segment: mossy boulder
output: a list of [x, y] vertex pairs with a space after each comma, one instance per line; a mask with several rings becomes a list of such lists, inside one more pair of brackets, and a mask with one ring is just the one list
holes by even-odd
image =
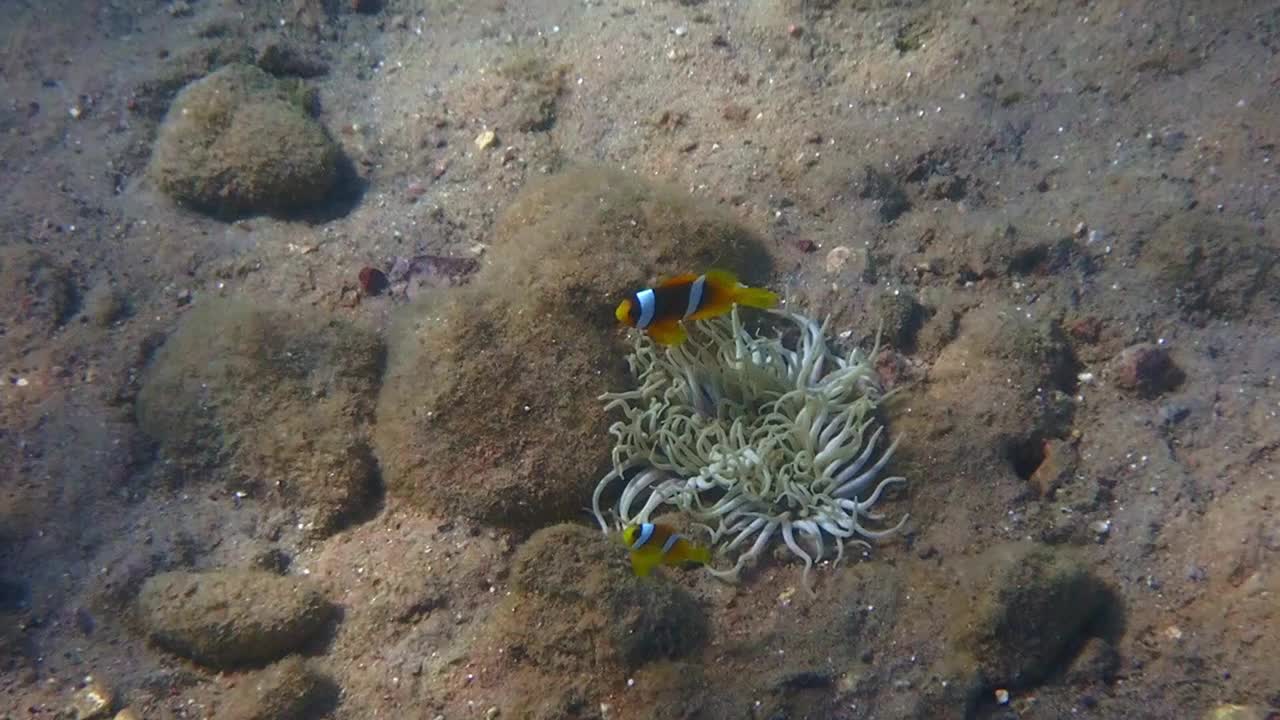
[[299, 720], [316, 716], [332, 700], [333, 690], [330, 682], [310, 669], [306, 662], [298, 656], [291, 656], [260, 671], [253, 672], [239, 680], [229, 696], [224, 716], [238, 720]]
[[769, 269], [769, 259], [757, 238], [730, 219], [682, 194], [617, 171], [583, 167], [533, 185], [512, 203], [498, 223], [488, 263], [465, 288], [442, 291], [408, 310], [390, 346], [387, 377], [379, 401], [375, 439], [388, 490], [411, 503], [443, 515], [459, 515], [503, 525], [533, 527], [577, 516], [596, 481], [609, 469], [609, 417], [598, 397], [604, 392], [628, 385], [625, 350], [612, 308], [626, 295], [663, 276], [722, 264], [758, 281]]
[[254, 496], [265, 495], [300, 511], [305, 526], [321, 534], [336, 530], [366, 505], [377, 489], [377, 467], [366, 438], [384, 362], [383, 346], [375, 334], [310, 311], [266, 308], [239, 301], [214, 299], [193, 306], [145, 373], [135, 408], [140, 426], [159, 446], [164, 465], [178, 482], [188, 478], [213, 476]]
[[306, 580], [253, 570], [216, 570], [205, 572], [168, 572], [151, 577], [142, 586], [137, 603], [140, 621], [150, 639], [161, 648], [209, 667], [227, 668], [268, 663], [298, 650], [318, 636], [332, 616], [332, 607]]
[[952, 647], [964, 656], [971, 657], [989, 686], [1024, 687], [1038, 683], [1058, 669], [1066, 667], [1090, 637], [1108, 635], [1116, 631], [1119, 611], [1114, 594], [1092, 573], [1081, 559], [1066, 550], [1027, 543], [1013, 543], [993, 548], [970, 564], [968, 593], [976, 596], [956, 605], [968, 609], [957, 618]]
[[687, 656], [706, 641], [707, 621], [704, 609], [680, 586], [662, 576], [639, 579], [632, 574], [624, 547], [596, 530], [565, 523], [538, 531], [517, 551], [512, 576], [517, 593], [496, 627], [499, 642], [534, 661], [543, 671], [560, 670], [571, 673], [589, 672], [599, 660], [627, 670], [658, 660]]
[[234, 63], [188, 85], [175, 98], [159, 130], [148, 172], [156, 186], [179, 202], [201, 210], [222, 215], [294, 211], [324, 201], [336, 184], [339, 148], [309, 113], [315, 97], [299, 80], [278, 80], [256, 67]]

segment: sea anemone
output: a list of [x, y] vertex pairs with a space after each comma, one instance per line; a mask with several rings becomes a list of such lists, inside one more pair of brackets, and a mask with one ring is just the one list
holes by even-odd
[[897, 441], [882, 450], [873, 462], [884, 429], [874, 411], [884, 397], [868, 358], [856, 347], [845, 357], [832, 352], [825, 338], [825, 326], [795, 312], [771, 311], [799, 329], [799, 339], [791, 344], [779, 337], [760, 337], [745, 330], [736, 307], [729, 315], [690, 324], [690, 339], [678, 346], [664, 349], [638, 333], [628, 360], [638, 388], [601, 396], [609, 409], [619, 409], [624, 417], [612, 425], [614, 469], [601, 479], [593, 495], [593, 510], [602, 530], [611, 531], [599, 505], [604, 491], [614, 480], [626, 480], [614, 513], [619, 524], [645, 522], [662, 506], [673, 506], [688, 514], [726, 556], [738, 555], [731, 568], [711, 571], [724, 579], [736, 579], [742, 568], [763, 553], [778, 533], [789, 550], [804, 562], [804, 584], [807, 589], [809, 570], [833, 545], [838, 563], [848, 542], [870, 548], [863, 538], [876, 539], [901, 529], [906, 517], [890, 528], [872, 529], [862, 523], [883, 519], [870, 511], [888, 486], [906, 481], [901, 476], [876, 479], [893, 454]]

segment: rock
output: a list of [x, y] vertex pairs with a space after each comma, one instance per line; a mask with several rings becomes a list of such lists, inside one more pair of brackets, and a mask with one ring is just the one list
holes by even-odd
[[212, 668], [230, 668], [269, 662], [294, 652], [318, 636], [332, 616], [332, 607], [307, 581], [296, 577], [283, 577], [257, 570], [215, 570], [204, 572], [169, 572], [153, 576], [143, 583], [137, 602], [141, 622], [151, 640], [168, 651]]
[[277, 77], [292, 77], [309, 78], [325, 75], [330, 71], [327, 63], [286, 41], [278, 39], [265, 44], [257, 53], [255, 63], [261, 69]]
[[377, 469], [366, 436], [384, 363], [384, 350], [375, 334], [306, 310], [288, 311], [213, 297], [194, 305], [145, 371], [135, 405], [140, 428], [158, 442], [167, 467], [183, 476], [217, 478], [232, 488], [296, 508], [311, 531], [323, 534], [336, 530], [356, 516], [377, 493]]
[[914, 346], [916, 334], [924, 321], [924, 311], [912, 293], [906, 290], [900, 289], [878, 295], [873, 301], [872, 311], [883, 340], [898, 349], [908, 349]]
[[847, 247], [843, 246], [837, 246], [827, 253], [824, 263], [824, 269], [829, 274], [834, 274], [842, 270], [849, 260], [852, 254], [851, 250]]
[[119, 289], [107, 282], [103, 282], [93, 287], [85, 296], [83, 304], [84, 315], [95, 325], [99, 327], [109, 327], [128, 313], [128, 302], [126, 297]]
[[529, 47], [513, 48], [492, 72], [477, 76], [459, 97], [458, 111], [465, 117], [483, 117], [488, 126], [506, 134], [544, 132], [551, 129], [557, 121], [559, 100], [565, 90], [568, 66], [557, 62], [542, 48]]
[[662, 659], [685, 656], [699, 648], [707, 638], [707, 619], [700, 605], [677, 584], [661, 576], [641, 579], [632, 574], [625, 549], [597, 530], [563, 523], [537, 532], [516, 553], [511, 577], [519, 596], [512, 602], [513, 610], [499, 614], [501, 642], [521, 648], [520, 652], [534, 661], [563, 667], [566, 661], [584, 671], [593, 666], [597, 658], [629, 668]]
[[111, 688], [101, 681], [93, 678], [82, 688], [77, 691], [68, 712], [73, 720], [103, 720], [110, 716], [115, 700], [115, 695]]
[[142, 720], [140, 715], [131, 708], [124, 708], [114, 716], [113, 720]]
[[1123, 350], [1112, 363], [1113, 383], [1121, 389], [1135, 392], [1144, 397], [1154, 397], [1177, 387], [1185, 378], [1185, 374], [1177, 366], [1166, 349], [1149, 343], [1139, 343]]
[[67, 322], [77, 309], [78, 292], [70, 272], [49, 253], [24, 244], [0, 246], [0, 309], [0, 317], [4, 323], [4, 339], [15, 349], [25, 343], [47, 338]]
[[1205, 720], [1264, 720], [1271, 717], [1263, 708], [1255, 706], [1232, 704], [1222, 704], [1211, 709], [1203, 716]]
[[1029, 482], [1036, 490], [1040, 498], [1051, 499], [1058, 488], [1073, 479], [1079, 460], [1079, 453], [1074, 443], [1056, 438], [1044, 442], [1044, 458], [1031, 475]]
[[238, 720], [296, 720], [320, 716], [324, 705], [330, 703], [334, 692], [326, 680], [312, 671], [299, 656], [291, 656], [261, 671], [252, 673], [240, 679], [233, 691], [229, 693], [225, 713], [226, 717]]
[[577, 516], [596, 482], [611, 466], [608, 429], [613, 419], [598, 399], [601, 393], [628, 385], [624, 348], [613, 310], [621, 298], [676, 268], [698, 268], [721, 264], [733, 269], [751, 268], [743, 282], [760, 282], [771, 262], [758, 239], [725, 216], [674, 190], [653, 186], [626, 173], [584, 167], [529, 185], [500, 218], [485, 264], [464, 287], [434, 289], [403, 314], [403, 330], [391, 348], [373, 435], [388, 492], [440, 516], [458, 515], [507, 526], [534, 527]]
[[1013, 543], [993, 548], [976, 561], [970, 580], [980, 594], [957, 619], [953, 647], [972, 657], [989, 686], [1026, 687], [1038, 683], [1057, 669], [1058, 664], [1071, 658], [1063, 654], [1103, 628], [1113, 612], [1114, 596], [1083, 562], [1067, 552], [1030, 543]]
[[1275, 292], [1278, 282], [1276, 267], [1280, 255], [1275, 248], [1274, 237], [1269, 241], [1244, 221], [1193, 211], [1174, 215], [1150, 232], [1139, 257], [1138, 267], [1151, 278], [1164, 295], [1163, 300], [1176, 302], [1184, 311], [1231, 319], [1242, 317], [1260, 300], [1273, 308], [1280, 297]]
[[484, 150], [493, 146], [496, 142], [496, 133], [492, 130], [485, 130], [478, 135], [474, 141], [474, 143], [478, 149]]
[[148, 173], [157, 187], [181, 203], [213, 214], [228, 215], [262, 212], [288, 212], [314, 206], [327, 197], [336, 184], [339, 153], [336, 145], [309, 113], [315, 98], [300, 82], [279, 81], [254, 66], [230, 65], [190, 84], [177, 95], [158, 132]]

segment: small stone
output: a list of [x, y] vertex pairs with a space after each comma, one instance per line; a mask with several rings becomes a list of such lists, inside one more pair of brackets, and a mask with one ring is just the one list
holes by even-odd
[[84, 688], [78, 691], [70, 709], [72, 716], [77, 720], [100, 720], [109, 717], [114, 701], [114, 694], [112, 690], [99, 680], [91, 680]]
[[1176, 365], [1166, 349], [1148, 343], [1141, 343], [1130, 347], [1121, 352], [1114, 362], [1115, 373], [1114, 382], [1117, 387], [1125, 390], [1134, 391], [1145, 397], [1153, 397], [1176, 387], [1185, 379], [1185, 375]]
[[817, 244], [812, 240], [807, 238], [799, 238], [793, 241], [793, 245], [802, 252], [807, 253], [814, 253], [818, 248]]
[[674, 28], [673, 33], [679, 37], [683, 37], [687, 35], [689, 31], [687, 26], [682, 25]]
[[497, 140], [496, 133], [492, 130], [485, 130], [477, 136], [474, 142], [477, 148], [483, 150], [493, 146]]
[[824, 265], [825, 269], [828, 274], [834, 274], [840, 271], [847, 263], [852, 253], [848, 247], [844, 246], [839, 246], [834, 248], [827, 254]]
[[1109, 533], [1113, 522], [1109, 519], [1092, 522], [1089, 526], [1090, 530], [1097, 536], [1099, 540], [1106, 537]]
[[1010, 698], [1010, 694], [1008, 690], [1001, 688], [994, 690], [994, 696], [997, 703], [1001, 705], [1004, 705], [1008, 703]]
[[361, 289], [365, 295], [374, 296], [379, 295], [386, 291], [389, 286], [389, 282], [386, 275], [382, 271], [372, 267], [365, 267], [360, 270], [358, 277]]
[[500, 710], [497, 706], [492, 706], [486, 711], [485, 716], [485, 720], [496, 720], [500, 715]]
[[113, 720], [142, 720], [139, 714], [131, 708], [124, 708], [114, 716]]
[[1232, 704], [1223, 704], [1212, 709], [1204, 716], [1205, 720], [1263, 720], [1268, 716], [1260, 707]]
[[797, 38], [803, 35], [803, 28], [796, 24], [789, 24], [787, 30], [788, 35], [793, 38]]
[[1041, 498], [1052, 498], [1057, 489], [1073, 478], [1079, 461], [1079, 454], [1075, 445], [1067, 440], [1051, 439], [1044, 442], [1044, 458], [1031, 475], [1029, 481]]

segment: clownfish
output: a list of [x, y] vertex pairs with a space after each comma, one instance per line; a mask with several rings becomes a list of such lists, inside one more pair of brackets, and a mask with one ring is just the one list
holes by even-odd
[[615, 314], [620, 323], [643, 330], [657, 343], [668, 346], [678, 345], [686, 339], [687, 333], [682, 323], [686, 320], [696, 320], [720, 316], [730, 311], [735, 304], [759, 308], [770, 308], [778, 304], [778, 296], [769, 290], [744, 286], [730, 271], [712, 269], [701, 275], [687, 273], [665, 280], [654, 287], [638, 291], [617, 306]]
[[654, 568], [660, 565], [676, 566], [688, 564], [707, 565], [711, 560], [710, 548], [692, 542], [682, 536], [671, 527], [663, 524], [643, 523], [629, 525], [622, 531], [622, 540], [629, 550], [632, 567], [636, 576], [643, 577], [648, 576]]

